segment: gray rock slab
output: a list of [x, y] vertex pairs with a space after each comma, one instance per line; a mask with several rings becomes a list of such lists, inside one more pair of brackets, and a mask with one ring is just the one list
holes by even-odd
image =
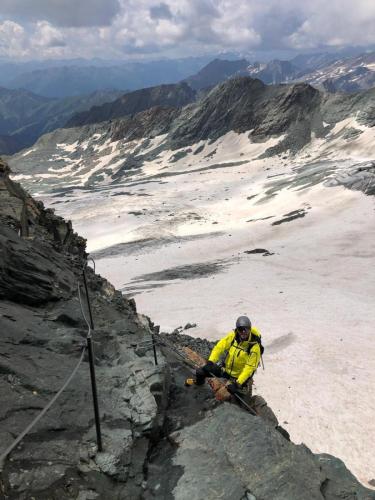
[[172, 434], [177, 450], [173, 461], [173, 465], [182, 466], [184, 471], [173, 491], [174, 499], [183, 500], [190, 498], [212, 500], [218, 498], [243, 499], [248, 492], [258, 500], [299, 500], [303, 499], [320, 500], [327, 498], [363, 498], [350, 496], [353, 492], [362, 490], [357, 481], [348, 485], [342, 483], [341, 496], [325, 496], [321, 489], [327, 482], [327, 476], [322, 471], [316, 458], [306, 446], [293, 444], [282, 437], [279, 433], [263, 422], [260, 418], [245, 413], [240, 409], [227, 403], [213, 410], [205, 419]]

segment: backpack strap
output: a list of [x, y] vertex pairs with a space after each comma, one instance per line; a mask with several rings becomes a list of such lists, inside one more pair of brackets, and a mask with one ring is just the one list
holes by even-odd
[[264, 350], [264, 346], [262, 345], [261, 336], [251, 334], [251, 340], [249, 343], [247, 350], [247, 354], [250, 354], [250, 352], [252, 348], [255, 344], [258, 344], [260, 348], [261, 357], [263, 354]]

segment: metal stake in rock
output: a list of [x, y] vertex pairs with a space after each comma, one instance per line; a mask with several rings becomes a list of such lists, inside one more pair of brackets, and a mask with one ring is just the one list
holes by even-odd
[[90, 329], [87, 338], [87, 345], [89, 357], [90, 373], [92, 390], [94, 409], [95, 420], [97, 440], [98, 451], [100, 452], [103, 450], [100, 423], [99, 405], [98, 404], [97, 390], [95, 373], [94, 354], [92, 342], [92, 338], [91, 331], [94, 331], [94, 326], [89, 296], [86, 275], [84, 267], [83, 270], [83, 278], [86, 295], [87, 304], [89, 313]]

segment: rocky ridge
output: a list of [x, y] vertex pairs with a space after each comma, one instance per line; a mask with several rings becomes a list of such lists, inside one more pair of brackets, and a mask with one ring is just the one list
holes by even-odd
[[[88, 366], [85, 360], [75, 379], [40, 423], [29, 434], [4, 464], [0, 481], [1, 498], [39, 498], [138, 498], [144, 479], [143, 466], [147, 456], [151, 435], [159, 430], [163, 420], [161, 411], [165, 405], [167, 368], [162, 359], [156, 367], [149, 352], [136, 353], [136, 347], [145, 338], [150, 338], [152, 323], [137, 315], [134, 302], [126, 300], [105, 280], [88, 268], [87, 273], [95, 325], [95, 349], [103, 436], [105, 451], [99, 454], [96, 448]], [[36, 202], [17, 184], [9, 180], [7, 164], [1, 163], [0, 179], [1, 219], [0, 230], [1, 246], [0, 259], [1, 265], [0, 292], [1, 354], [0, 365], [2, 410], [0, 415], [1, 427], [1, 447], [3, 451], [40, 411], [59, 388], [77, 363], [87, 332], [77, 295], [77, 284], [81, 279], [82, 266], [86, 260], [85, 241], [72, 231], [71, 225], [44, 208], [42, 202]]]
[[195, 92], [185, 83], [178, 84], [162, 85], [138, 90], [122, 96], [111, 103], [105, 104], [101, 106], [95, 106], [88, 111], [76, 114], [66, 123], [66, 127], [74, 127], [111, 120], [129, 115], [133, 115], [156, 106], [162, 106], [179, 108], [191, 102], [195, 99]]
[[[266, 85], [259, 80], [248, 77], [237, 77], [220, 84], [194, 102], [181, 108], [166, 105], [163, 92], [154, 99], [152, 89], [144, 89], [148, 96], [144, 102], [141, 98], [142, 92], [132, 102], [133, 93], [125, 95], [127, 112], [136, 111], [138, 105], [148, 109], [116, 119], [112, 115], [109, 121], [71, 128], [61, 129], [41, 137], [32, 149], [9, 159], [12, 168], [30, 177], [31, 183], [54, 184], [60, 180], [66, 185], [70, 175], [74, 185], [80, 184], [76, 174], [84, 177], [84, 187], [92, 187], [103, 181], [116, 184], [142, 169], [145, 163], [153, 161], [161, 163], [161, 155], [169, 154], [172, 163], [191, 153], [192, 162], [204, 147], [213, 143], [230, 132], [247, 133], [249, 143], [261, 145], [273, 142], [251, 160], [286, 155], [292, 158], [315, 141], [331, 144], [341, 137], [348, 145], [375, 124], [375, 89], [351, 95], [323, 93], [304, 83], [294, 84]], [[348, 121], [336, 131], [335, 126], [344, 120]], [[152, 140], [158, 138], [157, 146], [153, 145]], [[24, 180], [29, 186], [29, 180], [25, 176]], [[40, 179], [31, 176], [40, 175]]]
[[[374, 499], [375, 494], [360, 485], [340, 460], [328, 455], [315, 455], [303, 445], [295, 446], [266, 421], [228, 403], [221, 404], [213, 400], [208, 388], [183, 388], [183, 380], [190, 372], [175, 351], [162, 345], [158, 352], [159, 365], [155, 366], [150, 343], [150, 334], [157, 331], [150, 320], [137, 314], [134, 301], [127, 300], [106, 281], [88, 268], [88, 281], [95, 324], [95, 348], [104, 451], [100, 453], [96, 450], [88, 368], [85, 360], [76, 378], [53, 407], [3, 464], [0, 480], [0, 489], [3, 499], [123, 499], [127, 498], [156, 499], [214, 498], [290, 500], [304, 498], [337, 500], [341, 498]], [[0, 366], [2, 408], [0, 414], [1, 449], [5, 449], [51, 398], [77, 363], [87, 331], [77, 296], [77, 286], [86, 257], [84, 241], [73, 232], [70, 225], [30, 197], [20, 186], [9, 179], [9, 169], [3, 161], [0, 166], [1, 242], [0, 320], [2, 332]], [[172, 336], [164, 335], [156, 338], [177, 348], [187, 344], [205, 354], [211, 346], [205, 341], [175, 332]]]

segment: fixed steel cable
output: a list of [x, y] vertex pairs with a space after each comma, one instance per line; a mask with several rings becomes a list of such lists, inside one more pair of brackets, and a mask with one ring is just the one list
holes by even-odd
[[78, 281], [77, 285], [78, 295], [80, 306], [81, 312], [85, 322], [88, 328], [88, 332], [87, 336], [91, 335], [91, 328], [90, 324], [87, 319], [83, 308], [82, 300], [81, 296], [80, 285]]
[[[59, 390], [49, 402], [34, 419], [18, 436], [13, 442], [0, 456], [0, 468], [1, 468], [5, 459], [31, 430], [47, 412], [52, 406], [56, 401], [72, 380], [76, 374], [80, 366], [84, 359], [85, 351], [89, 348], [88, 344], [83, 346], [80, 358], [78, 362], [69, 376], [63, 385]], [[78, 296], [80, 304], [82, 314], [88, 328], [88, 334], [87, 332], [86, 343], [91, 337], [91, 326], [84, 312], [81, 295], [79, 283], [77, 285], [78, 292]]]
[[[93, 401], [96, 433], [98, 450], [99, 452], [103, 451], [100, 417], [98, 396], [95, 371], [95, 358], [93, 344], [92, 331], [94, 331], [94, 325], [92, 311], [86, 274], [87, 260], [82, 269], [82, 277], [85, 290], [88, 312], [90, 321], [88, 321], [84, 313], [81, 299], [79, 282], [78, 285], [78, 291], [81, 309], [83, 316], [88, 327], [88, 333], [86, 339], [89, 362], [91, 385]], [[95, 263], [94, 259], [91, 259], [94, 265], [94, 273], [95, 271]]]
[[51, 407], [66, 388], [74, 377], [78, 370], [84, 358], [84, 355], [86, 350], [86, 346], [84, 346], [79, 360], [77, 364], [67, 379], [64, 384], [60, 389], [50, 401], [37, 416], [4, 452], [0, 455], [0, 468], [3, 462], [3, 461], [11, 451], [15, 448], [37, 423], [45, 414]]

